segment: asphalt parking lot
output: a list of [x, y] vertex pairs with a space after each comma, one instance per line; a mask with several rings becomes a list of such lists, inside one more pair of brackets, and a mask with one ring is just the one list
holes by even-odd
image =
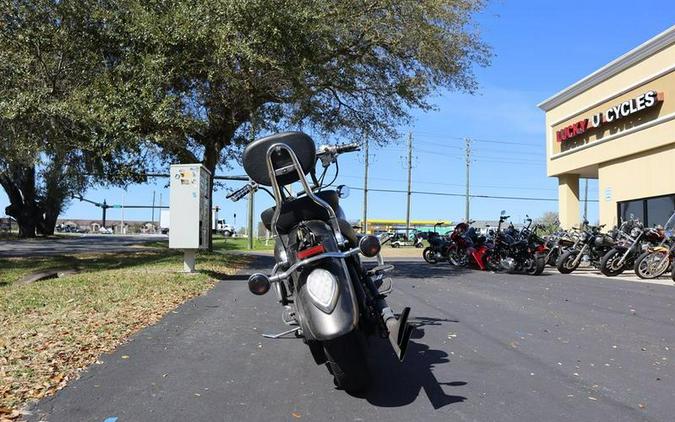
[[101, 421], [115, 416], [122, 421], [224, 420], [229, 421], [305, 420], [480, 421], [671, 421], [675, 399], [675, 287], [552, 273], [535, 277], [454, 270], [446, 266], [430, 266], [415, 260], [398, 261], [390, 303], [400, 310], [404, 304], [412, 307], [411, 318], [417, 327], [405, 363], [399, 364], [383, 341], [373, 340], [369, 358], [373, 375], [373, 389], [364, 397], [353, 397], [335, 388], [326, 368], [315, 366], [305, 345], [298, 339], [267, 340], [260, 335], [285, 330], [273, 296], [255, 297], [248, 293], [245, 281], [248, 273], [271, 267], [270, 257], [260, 257], [246, 273], [222, 281], [209, 294], [192, 300], [109, 355], [52, 398], [43, 400], [33, 410], [32, 420], [67, 421]]

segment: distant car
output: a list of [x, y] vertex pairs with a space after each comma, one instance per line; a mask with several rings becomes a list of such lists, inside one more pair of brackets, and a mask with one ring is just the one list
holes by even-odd
[[113, 230], [111, 228], [101, 227], [99, 229], [99, 233], [102, 234], [113, 234]]
[[225, 223], [225, 220], [219, 220], [217, 221], [216, 230], [217, 232], [222, 234], [226, 237], [230, 237], [234, 235], [236, 232], [235, 228], [232, 225]]
[[161, 231], [161, 234], [167, 235], [169, 232], [169, 228], [167, 227], [163, 227], [165, 228], [161, 228], [160, 233]]

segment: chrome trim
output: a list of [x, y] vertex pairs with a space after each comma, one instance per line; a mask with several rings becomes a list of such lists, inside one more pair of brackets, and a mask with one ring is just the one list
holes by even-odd
[[360, 249], [356, 248], [349, 250], [345, 252], [329, 252], [318, 255], [313, 256], [297, 262], [285, 271], [281, 273], [269, 277], [270, 282], [278, 282], [285, 279], [289, 278], [291, 275], [298, 267], [310, 264], [317, 261], [330, 258], [334, 258], [343, 259], [360, 253]]

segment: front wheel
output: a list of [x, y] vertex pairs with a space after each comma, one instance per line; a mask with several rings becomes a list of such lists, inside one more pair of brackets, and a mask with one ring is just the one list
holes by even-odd
[[609, 277], [617, 276], [623, 273], [625, 269], [625, 265], [619, 265], [619, 262], [624, 252], [616, 249], [612, 249], [605, 254], [601, 260], [600, 265], [600, 269], [603, 274]]
[[559, 272], [563, 274], [567, 274], [571, 273], [579, 267], [580, 260], [577, 261], [576, 259], [579, 252], [578, 250], [571, 250], [564, 253], [557, 261], [556, 266]]
[[331, 374], [333, 375], [336, 386], [350, 393], [361, 393], [367, 390], [369, 383], [370, 377], [364, 348], [357, 331], [353, 331], [338, 338], [324, 342], [324, 349], [327, 360], [326, 364]]
[[436, 257], [435, 259], [436, 254], [430, 247], [426, 247], [428, 248], [425, 248], [422, 254], [423, 257], [426, 262], [432, 264], [436, 264], [437, 262]]
[[641, 279], [654, 279], [659, 277], [665, 273], [668, 270], [670, 262], [666, 252], [645, 252], [638, 257], [635, 264], [635, 272]]

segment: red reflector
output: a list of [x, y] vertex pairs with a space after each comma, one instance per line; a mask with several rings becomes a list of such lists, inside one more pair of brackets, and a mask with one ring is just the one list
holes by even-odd
[[320, 254], [325, 252], [325, 248], [321, 243], [320, 245], [314, 246], [297, 252], [297, 258], [302, 260], [303, 259]]

